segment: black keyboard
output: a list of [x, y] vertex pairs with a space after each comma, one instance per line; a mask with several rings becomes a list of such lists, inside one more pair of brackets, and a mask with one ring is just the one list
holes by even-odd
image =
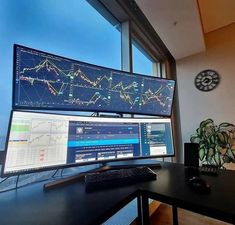
[[86, 188], [87, 191], [92, 191], [100, 189], [111, 188], [129, 184], [133, 184], [137, 182], [147, 181], [152, 180], [156, 180], [157, 175], [156, 174], [156, 173], [149, 168], [147, 167], [137, 167], [135, 168], [124, 169], [105, 171], [105, 172], [89, 174], [85, 176], [85, 180]]
[[215, 165], [211, 165], [203, 164], [200, 170], [201, 174], [212, 175], [217, 176], [219, 172], [219, 167]]

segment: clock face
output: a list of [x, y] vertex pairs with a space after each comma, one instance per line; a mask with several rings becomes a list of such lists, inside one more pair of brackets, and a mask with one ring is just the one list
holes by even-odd
[[201, 72], [195, 77], [195, 85], [199, 90], [204, 91], [210, 91], [214, 89], [219, 83], [220, 80], [219, 75], [216, 71], [212, 70], [205, 70]]

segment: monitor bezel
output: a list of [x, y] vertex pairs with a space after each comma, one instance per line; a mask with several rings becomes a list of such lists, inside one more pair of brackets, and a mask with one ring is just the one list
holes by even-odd
[[[14, 44], [13, 51], [13, 73], [12, 88], [13, 86], [12, 93], [12, 109], [33, 110], [45, 110], [66, 111], [71, 111], [92, 112], [105, 112], [123, 114], [134, 114], [145, 115], [158, 116], [171, 117], [172, 113], [175, 95], [176, 84], [176, 80], [172, 79], [162, 78], [158, 78], [158, 77], [141, 74], [128, 72], [124, 71], [101, 66], [69, 58], [39, 50], [32, 48], [27, 47], [22, 45]], [[99, 110], [94, 110], [76, 109], [76, 107], [72, 108], [61, 108], [57, 107], [53, 108], [45, 107], [34, 107], [22, 106], [16, 105], [15, 99], [16, 85], [16, 71], [17, 47], [24, 48], [27, 50], [35, 51], [41, 53], [50, 55], [54, 57], [58, 57], [62, 59], [68, 60], [88, 66], [98, 67], [97, 68], [110, 70], [115, 72], [124, 73], [129, 75], [133, 75], [143, 77], [147, 77], [152, 79], [173, 81], [174, 83], [174, 88], [172, 97], [172, 101], [170, 113], [168, 115], [164, 114], [154, 114], [138, 112], [122, 111]]]
[[[31, 170], [24, 171], [20, 171], [9, 173], [4, 173], [7, 153], [8, 147], [8, 143], [12, 121], [13, 113], [16, 112], [34, 113], [39, 114], [37, 113], [44, 114], [48, 114], [65, 116], [78, 117], [82, 117], [93, 118], [89, 116], [74, 115], [66, 114], [55, 113], [43, 112], [28, 111], [22, 110], [11, 110], [8, 127], [7, 135], [5, 144], [4, 159], [1, 172], [1, 177], [11, 177], [11, 176], [27, 174], [46, 171], [52, 170], [63, 169], [67, 168], [74, 167], [98, 164], [103, 164], [113, 162], [136, 160], [146, 159], [174, 157], [175, 155], [175, 147], [174, 134], [172, 124], [172, 119], [170, 118], [142, 118], [144, 117], [138, 118], [134, 118], [135, 119], [147, 119], [145, 120], [154, 119], [170, 119], [172, 140], [173, 148], [173, 154], [164, 155], [144, 156], [130, 157], [126, 158], [114, 159], [95, 161], [84, 162], [67, 164], [62, 165], [50, 166], [42, 168], [34, 168]], [[121, 118], [126, 120], [133, 119], [133, 118], [127, 118]], [[113, 120], [118, 119], [116, 118], [112, 118]]]

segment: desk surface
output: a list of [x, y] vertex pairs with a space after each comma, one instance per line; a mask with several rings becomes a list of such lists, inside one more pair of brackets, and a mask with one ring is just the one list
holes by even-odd
[[83, 225], [92, 224], [99, 224], [104, 221], [110, 216], [138, 195], [141, 194], [157, 200], [184, 208], [206, 215], [229, 222], [234, 223], [235, 219], [235, 171], [220, 171], [219, 177], [203, 176], [211, 186], [211, 193], [207, 195], [199, 194], [190, 189], [185, 178], [184, 166], [180, 164], [166, 163], [162, 163], [162, 168], [157, 170], [158, 177], [156, 181], [145, 182], [130, 186], [117, 188], [110, 190], [104, 190], [86, 194], [85, 189], [84, 182], [82, 181], [52, 190], [47, 192], [43, 192], [41, 183], [32, 185], [12, 191], [0, 194], [0, 224], [3, 225], [15, 224], [20, 225], [38, 224], [53, 225], [69, 225], [79, 224]]
[[12, 191], [0, 194], [0, 224], [3, 225], [75, 225], [91, 225], [100, 224], [136, 197], [137, 193], [137, 188], [133, 186], [124, 187], [111, 190], [99, 191], [91, 193], [86, 193], [84, 182], [82, 179], [81, 181], [51, 190], [47, 192], [43, 191], [42, 183], [35, 184]]
[[185, 168], [182, 164], [164, 163], [161, 169], [157, 171], [158, 176], [158, 180], [155, 182], [140, 183], [139, 188], [143, 191], [143, 195], [146, 195], [150, 198], [154, 199], [182, 208], [186, 209], [205, 215], [235, 224], [235, 171], [223, 170], [219, 171], [219, 176], [209, 176], [203, 175], [199, 176], [204, 179], [210, 184], [211, 188], [211, 194], [203, 194], [197, 193], [188, 186], [188, 180], [185, 175]]

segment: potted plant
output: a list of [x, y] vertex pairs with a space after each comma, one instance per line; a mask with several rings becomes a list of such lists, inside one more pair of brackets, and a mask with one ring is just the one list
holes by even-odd
[[214, 164], [220, 167], [223, 167], [224, 163], [228, 163], [233, 162], [235, 163], [235, 125], [228, 123], [222, 123], [217, 126], [213, 123], [215, 122], [211, 118], [201, 122], [199, 127], [196, 131], [196, 134], [191, 135], [190, 142], [199, 144], [199, 158], [203, 164]]

